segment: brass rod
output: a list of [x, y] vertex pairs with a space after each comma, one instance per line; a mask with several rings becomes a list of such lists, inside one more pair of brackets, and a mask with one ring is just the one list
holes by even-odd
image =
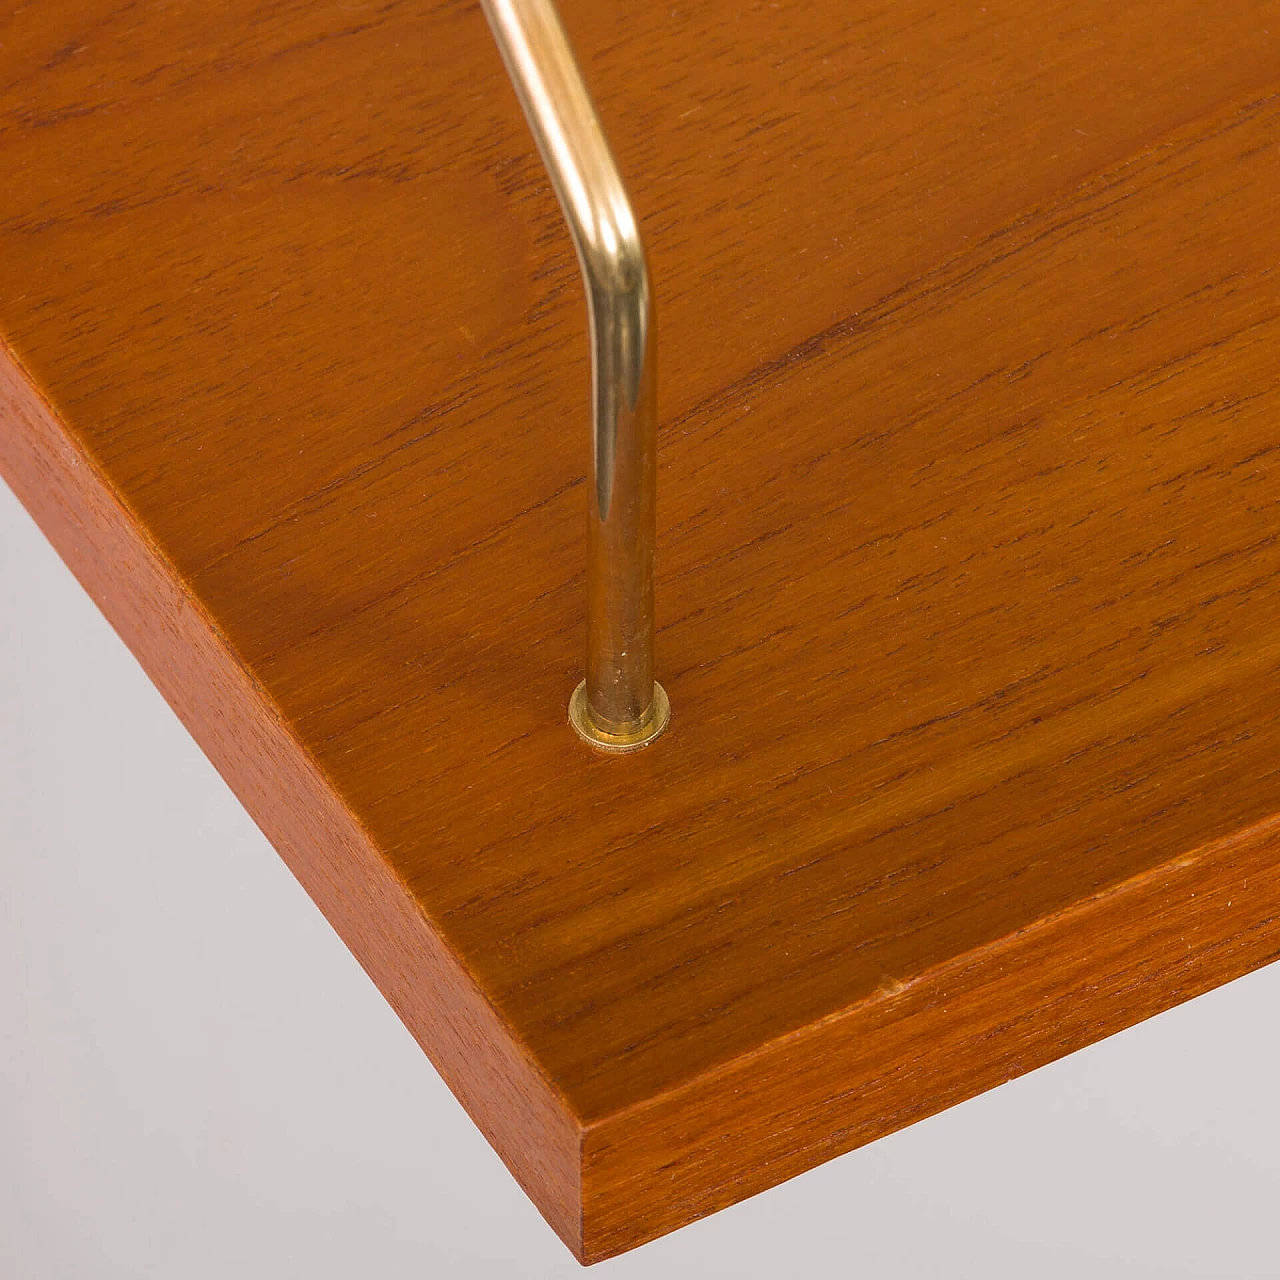
[[553, 0], [481, 0], [485, 12], [567, 221], [584, 278], [593, 361], [593, 419], [586, 570], [587, 626], [585, 678], [570, 700], [570, 721], [583, 738], [603, 751], [635, 750], [659, 736], [670, 718], [666, 694], [654, 679], [654, 554], [656, 535], [656, 341], [653, 301], [642, 239], [627, 193]]

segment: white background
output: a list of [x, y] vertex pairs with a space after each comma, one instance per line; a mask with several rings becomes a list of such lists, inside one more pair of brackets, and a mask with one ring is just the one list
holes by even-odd
[[[581, 1271], [510, 1178], [413, 1042], [8, 491], [0, 484], [0, 1276], [3, 1280], [271, 1278], [572, 1277]], [[1280, 1276], [1280, 964], [591, 1271], [592, 1278], [796, 1277], [1229, 1278]]]

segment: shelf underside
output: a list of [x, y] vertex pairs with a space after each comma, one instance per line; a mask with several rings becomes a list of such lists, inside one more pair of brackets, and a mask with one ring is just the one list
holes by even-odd
[[468, 4], [369, 8], [240, 0], [211, 12], [94, 3], [2, 18], [0, 258], [0, 467], [560, 1234], [584, 1260], [609, 1256], [1242, 973], [1280, 954], [1280, 500], [1280, 111], [1269, 4], [1164, 3], [866, 9], [828, 0], [790, 11], [712, 3], [685, 15], [624, 1], [564, 8], [651, 240], [662, 336], [658, 669], [675, 708], [670, 735], [633, 758], [594, 757], [564, 723], [581, 656], [587, 351], [573, 254], [479, 12]]

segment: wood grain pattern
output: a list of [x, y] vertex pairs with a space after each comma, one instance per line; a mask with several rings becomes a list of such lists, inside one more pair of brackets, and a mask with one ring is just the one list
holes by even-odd
[[368, 834], [220, 633], [218, 625], [183, 583], [72, 436], [10, 361], [0, 361], [0, 461], [11, 484], [78, 578], [101, 592], [99, 599], [112, 624], [402, 1019], [428, 1049], [440, 1073], [562, 1238], [573, 1240], [580, 1234], [580, 1132], [552, 1087], [370, 840]]
[[652, 241], [663, 347], [658, 666], [676, 711], [669, 739], [625, 761], [592, 757], [563, 723], [579, 664], [587, 367], [573, 255], [476, 7], [236, 2], [205, 8], [91, 1], [0, 16], [0, 330], [6, 344], [0, 467], [558, 1231], [584, 1261], [608, 1256], [1266, 962], [1279, 954], [1280, 509], [1266, 482], [1280, 452], [1280, 91], [1273, 40], [1280, 5], [991, 3], [982, 8], [720, 5], [673, 11], [626, 0], [564, 6]]

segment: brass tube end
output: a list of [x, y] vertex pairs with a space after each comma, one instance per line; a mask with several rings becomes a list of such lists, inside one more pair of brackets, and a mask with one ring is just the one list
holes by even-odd
[[606, 729], [597, 724], [590, 712], [585, 679], [577, 686], [570, 700], [568, 716], [569, 722], [582, 740], [599, 751], [611, 754], [622, 754], [637, 751], [648, 745], [661, 735], [669, 725], [671, 715], [669, 699], [661, 684], [654, 682], [654, 697], [649, 709], [636, 727], [619, 732]]

